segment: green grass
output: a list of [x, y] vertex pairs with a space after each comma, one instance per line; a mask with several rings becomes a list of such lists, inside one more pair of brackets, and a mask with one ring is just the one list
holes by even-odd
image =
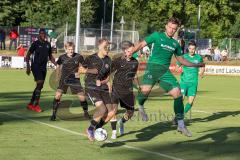
[[[36, 113], [26, 110], [26, 104], [28, 103], [34, 84], [32, 76], [26, 76], [23, 70], [0, 70], [0, 149], [0, 160], [44, 160], [48, 159], [55, 160], [91, 160], [95, 159], [102, 160], [147, 160], [172, 159], [163, 156], [162, 154], [181, 159], [192, 160], [201, 160], [205, 159], [212, 160], [238, 160], [240, 155], [239, 149], [240, 143], [240, 110], [239, 77], [231, 77], [209, 76], [203, 78], [200, 82], [198, 96], [193, 107], [192, 116], [192, 123], [188, 123], [188, 128], [193, 132], [193, 137], [188, 138], [176, 132], [176, 127], [172, 126], [169, 120], [172, 116], [173, 108], [172, 106], [173, 102], [171, 98], [167, 96], [152, 96], [150, 100], [146, 102], [147, 111], [152, 117], [150, 121], [146, 122], [142, 122], [137, 111], [131, 121], [126, 124], [126, 135], [120, 137], [112, 143], [104, 143], [98, 142], [90, 143], [85, 136], [80, 135], [77, 133], [83, 133], [89, 122], [82, 119], [82, 111], [76, 97], [69, 95], [63, 97], [63, 107], [68, 103], [72, 103], [70, 110], [66, 108], [61, 109], [59, 113], [62, 119], [55, 122], [50, 122], [49, 117], [51, 113], [51, 105], [54, 94], [54, 90], [49, 87], [49, 78], [51, 71], [49, 73], [42, 93], [41, 106], [45, 111], [41, 113]], [[110, 132], [110, 126], [108, 123], [105, 128]], [[120, 115], [124, 112], [120, 108]], [[90, 111], [94, 108], [90, 105]], [[59, 130], [63, 128], [68, 130]], [[152, 94], [156, 95], [157, 91]], [[61, 128], [53, 128], [55, 126]]]

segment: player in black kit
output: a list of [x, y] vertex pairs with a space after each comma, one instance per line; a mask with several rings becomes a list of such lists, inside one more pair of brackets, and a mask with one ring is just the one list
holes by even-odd
[[[57, 80], [59, 80], [59, 86], [56, 92], [55, 97], [53, 101], [53, 112], [51, 117], [50, 120], [55, 121], [58, 108], [59, 107], [62, 94], [66, 94], [68, 88], [70, 88], [72, 93], [73, 94], [77, 94], [84, 112], [84, 117], [88, 119], [90, 119], [90, 117], [88, 113], [88, 104], [86, 100], [83, 88], [80, 82], [80, 78], [79, 69], [82, 65], [84, 63], [84, 59], [83, 56], [77, 53], [74, 53], [74, 50], [75, 46], [73, 42], [67, 42], [65, 46], [66, 53], [60, 56], [57, 61], [57, 66], [56, 70]], [[60, 75], [60, 71], [61, 69], [61, 73]]]
[[[134, 58], [132, 56], [129, 52], [135, 46], [129, 41], [123, 41], [121, 47], [123, 52], [122, 56], [117, 58], [113, 60], [112, 65], [112, 69], [111, 71], [114, 75], [112, 87], [112, 92], [111, 96], [114, 109], [115, 108], [117, 108], [120, 102], [120, 106], [126, 109], [126, 111], [124, 115], [119, 121], [120, 128], [119, 129], [120, 135], [124, 134], [124, 123], [130, 119], [133, 116], [134, 112], [134, 100], [133, 87], [133, 83], [138, 67], [138, 61]], [[112, 132], [112, 139], [116, 139], [116, 126], [117, 120], [115, 115], [111, 120]]]
[[[30, 75], [31, 71], [34, 77], [34, 79], [36, 83], [36, 87], [32, 93], [32, 97], [29, 104], [28, 103], [27, 109], [32, 110], [38, 112], [42, 112], [42, 110], [39, 105], [40, 95], [41, 95], [41, 91], [43, 87], [47, 71], [47, 63], [49, 58], [50, 60], [50, 61], [56, 65], [54, 57], [52, 55], [52, 51], [50, 43], [46, 40], [46, 32], [43, 28], [39, 30], [39, 35], [38, 40], [32, 43], [26, 57], [27, 70], [26, 71], [27, 75]], [[31, 61], [31, 67], [29, 62], [30, 61], [30, 57], [32, 54]]]
[[91, 98], [93, 102], [96, 107], [96, 109], [93, 115], [93, 120], [92, 120], [90, 125], [87, 130], [88, 137], [90, 141], [94, 141], [94, 131], [97, 125], [100, 121], [102, 119], [106, 122], [108, 122], [112, 117], [114, 112], [112, 109], [111, 99], [109, 93], [109, 88], [108, 84], [111, 66], [111, 60], [109, 56], [108, 55], [110, 42], [106, 39], [100, 39], [98, 42], [98, 47], [99, 51], [96, 53], [87, 57], [85, 60], [85, 64], [82, 66], [88, 69], [96, 68], [98, 70], [98, 74], [91, 74], [87, 73], [86, 75], [85, 82], [85, 90], [87, 95]]

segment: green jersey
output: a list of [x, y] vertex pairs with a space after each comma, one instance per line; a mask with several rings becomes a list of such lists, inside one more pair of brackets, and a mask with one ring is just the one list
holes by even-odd
[[136, 53], [133, 53], [132, 57], [136, 59], [137, 61], [138, 59], [138, 52], [134, 52]]
[[[198, 83], [198, 76], [199, 68], [193, 67], [191, 67], [183, 66], [183, 73], [181, 75], [181, 79], [180, 81], [184, 83]], [[202, 57], [198, 54], [194, 54], [193, 56], [190, 56], [189, 53], [187, 53], [183, 55], [184, 58], [190, 62], [194, 63], [198, 63], [203, 62], [203, 61]], [[177, 65], [179, 66], [182, 64], [179, 62], [177, 62]]]
[[166, 66], [167, 67], [169, 67], [171, 61], [172, 55], [181, 56], [183, 55], [182, 50], [179, 44], [176, 40], [172, 38], [167, 36], [165, 32], [154, 32], [149, 36], [145, 38], [146, 43], [149, 44], [153, 43], [153, 47], [152, 54], [150, 55], [148, 63], [153, 63]]

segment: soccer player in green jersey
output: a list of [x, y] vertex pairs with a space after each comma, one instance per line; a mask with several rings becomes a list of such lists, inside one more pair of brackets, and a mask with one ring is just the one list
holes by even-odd
[[179, 26], [180, 22], [178, 19], [173, 17], [168, 20], [165, 28], [165, 32], [154, 32], [149, 36], [145, 38], [145, 40], [137, 44], [130, 52], [133, 53], [141, 49], [145, 46], [153, 43], [153, 49], [148, 61], [140, 88], [141, 92], [140, 91], [137, 97], [139, 105], [139, 111], [142, 116], [143, 120], [148, 120], [147, 115], [144, 110], [144, 103], [147, 99], [150, 92], [153, 86], [158, 82], [160, 87], [164, 89], [168, 94], [172, 96], [174, 100], [174, 110], [176, 118], [177, 118], [178, 126], [177, 130], [185, 135], [189, 137], [193, 135], [189, 132], [185, 125], [183, 120], [184, 118], [184, 109], [183, 98], [180, 89], [179, 85], [176, 79], [172, 74], [169, 69], [170, 62], [173, 55], [175, 55], [176, 58], [182, 65], [192, 67], [201, 67], [205, 66], [204, 63], [192, 63], [187, 60], [183, 58], [182, 50], [179, 44], [173, 37]]
[[[197, 92], [198, 82], [198, 76], [203, 77], [204, 71], [205, 71], [205, 67], [200, 68], [200, 72], [198, 68], [184, 66], [179, 62], [177, 62], [177, 69], [179, 69], [179, 67], [182, 67], [183, 71], [181, 75], [180, 84], [181, 92], [183, 96], [183, 100], [185, 95], [186, 96], [188, 97], [188, 102], [185, 106], [184, 111], [185, 114], [190, 110], [192, 106]], [[196, 54], [196, 44], [194, 41], [190, 41], [188, 45], [188, 46], [189, 53], [187, 53], [182, 56], [190, 62], [195, 63], [199, 63], [203, 62], [203, 61], [202, 57], [198, 54]]]

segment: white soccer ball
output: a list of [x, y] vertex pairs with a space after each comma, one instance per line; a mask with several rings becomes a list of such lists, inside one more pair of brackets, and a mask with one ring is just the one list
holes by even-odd
[[105, 141], [107, 138], [107, 131], [106, 130], [102, 128], [99, 128], [95, 130], [94, 136], [97, 141]]

